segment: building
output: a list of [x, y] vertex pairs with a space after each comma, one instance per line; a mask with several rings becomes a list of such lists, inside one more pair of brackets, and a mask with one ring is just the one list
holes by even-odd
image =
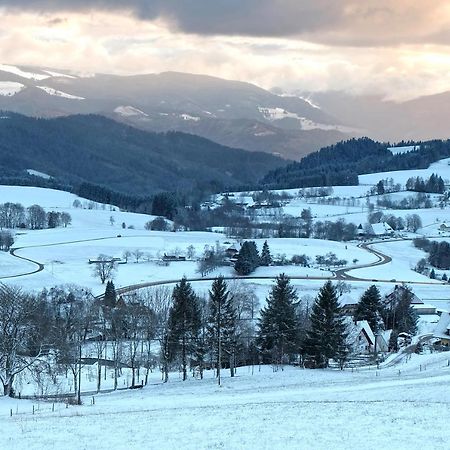
[[434, 337], [438, 339], [440, 344], [446, 346], [450, 345], [450, 312], [442, 312], [439, 320], [433, 333]]
[[349, 317], [346, 321], [348, 334], [347, 340], [347, 344], [349, 345], [351, 353], [356, 355], [371, 353], [374, 351], [375, 340], [375, 336], [369, 324], [366, 320], [355, 322]]
[[439, 231], [448, 232], [450, 232], [450, 224], [445, 222], [441, 223], [439, 227]]
[[[402, 285], [395, 285], [394, 290], [390, 293], [385, 296], [385, 302], [386, 304], [390, 304], [395, 303], [398, 298], [404, 294], [408, 290], [406, 286]], [[415, 294], [411, 291], [409, 291], [411, 296], [411, 304], [414, 305], [423, 305], [423, 301]]]
[[383, 223], [379, 223], [371, 224], [371, 229], [370, 231], [372, 235], [381, 237], [382, 236], [391, 236], [395, 233], [394, 232], [393, 228], [387, 223], [385, 222], [381, 222]]

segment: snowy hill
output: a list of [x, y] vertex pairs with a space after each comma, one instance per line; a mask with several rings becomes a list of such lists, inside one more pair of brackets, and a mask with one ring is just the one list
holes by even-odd
[[[165, 73], [133, 76], [116, 76], [100, 74], [86, 76], [82, 74], [44, 68], [29, 68], [0, 64], [0, 109], [41, 117], [54, 117], [63, 115], [93, 113], [105, 115], [145, 130], [158, 131], [176, 130], [199, 135], [227, 146], [237, 147], [252, 151], [262, 151], [279, 154], [286, 158], [297, 159], [308, 153], [352, 135], [355, 130], [300, 97], [286, 97], [277, 95], [247, 83], [225, 80], [207, 76], [169, 72]], [[284, 111], [284, 116], [275, 121], [267, 115], [266, 110]]]

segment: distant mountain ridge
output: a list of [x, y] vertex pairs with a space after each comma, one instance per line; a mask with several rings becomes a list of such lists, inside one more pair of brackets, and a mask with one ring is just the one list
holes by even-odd
[[119, 76], [99, 74], [87, 75], [41, 68], [8, 66], [0, 63], [0, 109], [37, 117], [55, 117], [73, 114], [100, 114], [142, 129], [159, 132], [173, 130], [196, 134], [227, 146], [237, 147], [252, 151], [262, 151], [278, 155], [288, 159], [299, 159], [306, 154], [355, 134], [355, 130], [301, 97], [277, 95], [249, 83], [230, 81], [208, 76], [170, 72], [158, 74], [127, 76]]
[[58, 179], [63, 184], [71, 185], [87, 182], [106, 187], [122, 193], [145, 196], [161, 191], [188, 190], [194, 188], [226, 189], [256, 183], [267, 171], [286, 164], [285, 160], [268, 154], [225, 147], [201, 137], [178, 132], [152, 133], [140, 130], [98, 115], [78, 115], [49, 119], [37, 119], [9, 112], [2, 112], [0, 122], [0, 169], [3, 176], [10, 174], [15, 177], [26, 176], [28, 170], [38, 171]]

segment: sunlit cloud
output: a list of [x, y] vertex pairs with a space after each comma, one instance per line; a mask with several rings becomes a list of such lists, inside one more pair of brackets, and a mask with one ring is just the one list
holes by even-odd
[[[251, 25], [247, 34], [209, 32], [201, 29], [195, 32], [186, 25], [186, 18], [164, 13], [151, 15], [140, 9], [123, 7], [122, 2], [112, 2], [116, 7], [106, 12], [106, 2], [97, 2], [97, 8], [81, 7], [42, 8], [38, 10], [0, 9], [0, 17], [4, 25], [0, 34], [0, 62], [11, 64], [44, 66], [81, 72], [95, 72], [121, 74], [151, 73], [169, 71], [200, 73], [255, 83], [265, 88], [277, 86], [287, 90], [344, 90], [349, 92], [377, 94], [396, 99], [403, 99], [450, 90], [450, 33], [445, 33], [450, 13], [448, 7], [432, 8], [426, 13], [426, 24], [421, 27], [411, 28], [408, 35], [405, 30], [419, 13], [419, 8], [413, 8], [400, 20], [400, 4], [406, 5], [408, 0], [389, 3], [389, 7], [371, 9], [360, 7], [358, 3], [349, 1], [337, 19], [331, 19], [330, 13], [312, 26], [290, 33], [253, 33]], [[350, 18], [354, 19], [353, 27], [343, 26]], [[378, 25], [380, 38], [376, 39], [373, 31]], [[329, 28], [323, 28], [323, 21], [329, 21]], [[368, 22], [371, 26], [368, 31], [363, 28]], [[321, 28], [320, 37], [314, 33]], [[53, 3], [42, 1], [33, 4]], [[232, 23], [237, 30], [240, 25]]]

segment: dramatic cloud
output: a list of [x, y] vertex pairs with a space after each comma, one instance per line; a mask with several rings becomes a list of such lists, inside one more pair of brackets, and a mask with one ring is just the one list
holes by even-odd
[[0, 63], [43, 66], [80, 71], [125, 74], [159, 72], [168, 70], [201, 73], [252, 82], [267, 88], [278, 86], [286, 89], [323, 90], [331, 89], [380, 94], [396, 100], [450, 90], [450, 8], [448, 1], [420, 2], [416, 0], [227, 0], [0, 0]]
[[407, 43], [421, 43], [450, 44], [450, 8], [448, 0], [434, 0], [430, 2], [411, 0], [312, 0], [12, 0], [0, 1], [0, 6], [17, 11], [29, 10], [37, 12], [123, 11], [128, 12], [145, 21], [161, 20], [170, 23], [173, 28], [183, 32], [208, 35], [229, 35], [279, 37], [296, 36], [306, 40], [334, 45], [395, 45]]

